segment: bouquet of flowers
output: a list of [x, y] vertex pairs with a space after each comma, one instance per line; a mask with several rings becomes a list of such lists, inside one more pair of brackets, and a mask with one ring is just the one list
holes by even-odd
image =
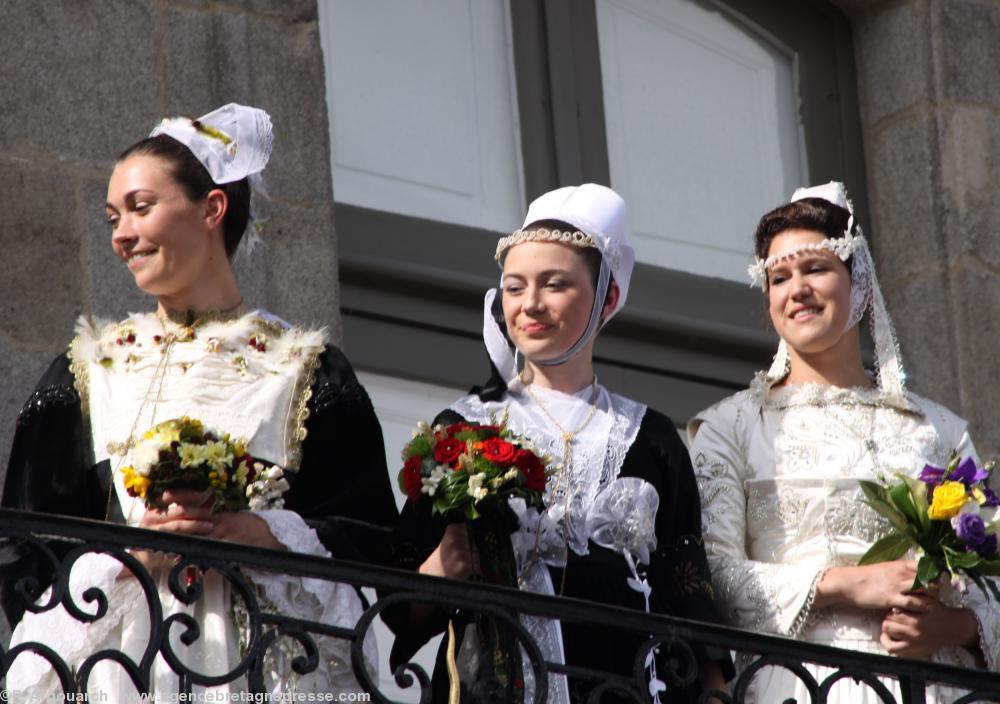
[[470, 520], [477, 519], [486, 504], [510, 497], [523, 497], [528, 505], [541, 506], [551, 458], [540, 456], [529, 440], [512, 434], [504, 424], [482, 425], [462, 422], [446, 426], [432, 426], [420, 422], [412, 440], [403, 449], [404, 466], [398, 478], [400, 488], [413, 502], [426, 495], [433, 503], [432, 513], [453, 515], [460, 514]]
[[[432, 513], [467, 522], [470, 536], [478, 548], [482, 579], [489, 583], [512, 587], [517, 586], [517, 569], [510, 535], [518, 526], [518, 519], [507, 503], [507, 498], [520, 497], [529, 505], [541, 508], [551, 459], [539, 454], [528, 439], [511, 433], [504, 423], [484, 425], [461, 422], [446, 426], [421, 423], [403, 451], [404, 466], [398, 477], [400, 488], [411, 501], [432, 501]], [[497, 700], [518, 704], [524, 700], [521, 659], [516, 637], [508, 626], [494, 617], [481, 614], [474, 618], [479, 651], [475, 672], [468, 673], [475, 687], [487, 686]], [[454, 633], [450, 625], [448, 646], [450, 691], [449, 701], [459, 701], [460, 687], [454, 655], [455, 650]]]
[[985, 592], [1000, 600], [1000, 592], [994, 582], [983, 577], [1000, 575], [1000, 555], [997, 550], [1000, 533], [1000, 500], [987, 484], [993, 462], [979, 468], [971, 458], [963, 460], [953, 452], [946, 467], [925, 466], [917, 479], [898, 473], [901, 482], [890, 487], [866, 480], [860, 483], [869, 505], [888, 520], [895, 530], [875, 543], [858, 562], [863, 565], [899, 559], [912, 548], [919, 556], [914, 588], [927, 587], [946, 570], [954, 584], [962, 584], [963, 573]]
[[165, 491], [172, 490], [210, 491], [213, 497], [212, 512], [267, 508], [280, 508], [283, 503], [281, 496], [289, 487], [280, 468], [257, 461], [246, 450], [245, 442], [231, 439], [229, 435], [205, 428], [201, 421], [186, 416], [160, 423], [147, 431], [132, 452], [132, 464], [121, 468], [126, 489], [131, 496], [142, 498], [147, 508], [157, 507]]

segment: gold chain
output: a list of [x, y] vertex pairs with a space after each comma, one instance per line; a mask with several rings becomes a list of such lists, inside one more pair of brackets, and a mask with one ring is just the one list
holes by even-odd
[[[587, 427], [595, 415], [597, 408], [597, 378], [595, 374], [591, 383], [591, 396], [590, 409], [587, 415], [575, 430], [570, 431], [566, 430], [533, 392], [530, 384], [523, 387], [529, 396], [553, 425], [559, 430], [563, 443], [563, 465], [559, 473], [553, 495], [557, 495], [563, 485], [564, 481], [571, 481], [573, 456], [572, 442], [575, 437]], [[563, 518], [563, 529], [565, 540], [569, 540], [569, 518], [572, 495], [571, 487], [567, 487]], [[568, 563], [563, 569], [559, 593], [560, 597], [564, 593]], [[541, 530], [536, 530], [536, 550], [539, 545]]]

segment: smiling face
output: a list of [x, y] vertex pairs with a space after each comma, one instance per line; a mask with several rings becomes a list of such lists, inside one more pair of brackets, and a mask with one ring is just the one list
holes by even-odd
[[569, 349], [586, 331], [594, 301], [595, 291], [592, 273], [579, 249], [571, 245], [554, 242], [529, 241], [514, 246], [507, 253], [503, 264], [502, 295], [503, 311], [509, 336], [515, 345], [528, 360], [545, 360], [554, 359]]
[[[806, 251], [776, 263], [768, 270], [768, 291], [769, 313], [776, 332], [799, 355], [812, 355], [832, 350], [844, 337], [851, 307], [851, 275], [846, 265], [832, 252], [826, 249]], [[797, 249], [805, 245], [816, 244], [824, 240], [825, 234], [812, 230], [788, 229], [773, 237], [768, 252], [769, 256]]]
[[212, 191], [203, 201], [193, 202], [188, 198], [182, 186], [174, 178], [170, 162], [160, 157], [146, 154], [135, 154], [119, 162], [113, 171], [108, 187], [106, 213], [112, 228], [112, 247], [134, 275], [137, 286], [146, 293], [162, 297], [181, 296], [195, 287], [213, 259], [219, 256], [221, 234], [214, 236], [225, 210], [225, 195], [219, 200], [220, 191]]

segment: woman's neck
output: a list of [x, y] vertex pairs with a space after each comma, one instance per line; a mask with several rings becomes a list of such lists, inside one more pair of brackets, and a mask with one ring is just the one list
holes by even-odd
[[847, 388], [854, 387], [869, 387], [873, 385], [864, 368], [860, 348], [860, 342], [857, 325], [843, 335], [833, 347], [817, 353], [807, 353], [796, 350], [789, 345], [789, 353], [791, 362], [789, 374], [785, 381], [789, 384], [798, 386], [810, 383]]
[[173, 294], [159, 296], [158, 310], [162, 314], [191, 311], [198, 313], [209, 311], [228, 311], [236, 309], [244, 302], [231, 267], [227, 265], [207, 275], [203, 276], [193, 285], [187, 289]]
[[568, 394], [573, 394], [590, 385], [594, 379], [594, 372], [591, 356], [587, 350], [582, 350], [579, 354], [561, 364], [549, 366], [527, 362], [525, 378], [528, 382], [537, 386], [552, 389]]

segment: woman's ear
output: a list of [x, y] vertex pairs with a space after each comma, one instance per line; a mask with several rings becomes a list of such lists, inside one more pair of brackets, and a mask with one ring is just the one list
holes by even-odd
[[619, 286], [615, 280], [611, 278], [601, 315], [602, 321], [606, 319], [617, 306], [620, 299], [621, 292]]
[[221, 226], [225, 215], [228, 209], [228, 197], [222, 189], [217, 188], [210, 191], [205, 198], [205, 221], [208, 228], [212, 229], [217, 226]]

